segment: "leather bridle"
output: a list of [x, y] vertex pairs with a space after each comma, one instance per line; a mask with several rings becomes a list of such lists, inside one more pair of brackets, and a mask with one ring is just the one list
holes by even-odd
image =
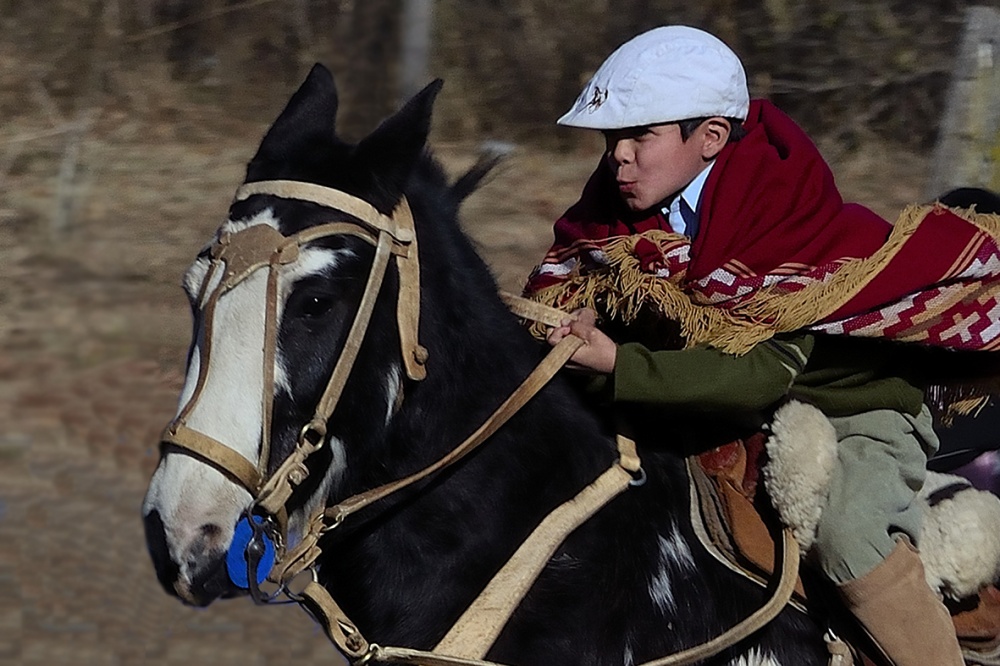
[[[210, 248], [211, 264], [197, 300], [202, 306], [203, 331], [198, 374], [192, 396], [163, 433], [161, 447], [164, 453], [177, 450], [202, 459], [245, 488], [254, 499], [247, 513], [265, 517], [262, 529], [269, 529], [281, 560], [287, 544], [287, 500], [309, 473], [304, 461], [324, 445], [328, 420], [335, 409], [359, 351], [390, 261], [394, 259], [400, 279], [396, 311], [403, 364], [409, 379], [422, 380], [426, 375], [427, 350], [418, 343], [419, 309], [419, 268], [413, 217], [404, 197], [390, 216], [383, 215], [369, 203], [351, 195], [318, 185], [293, 181], [264, 181], [245, 184], [236, 191], [235, 202], [257, 195], [269, 195], [319, 204], [349, 215], [353, 219], [317, 225], [287, 237], [267, 224], [258, 224], [234, 233], [222, 232]], [[301, 427], [295, 447], [271, 475], [267, 475], [274, 390], [274, 370], [277, 341], [278, 276], [280, 267], [296, 262], [301, 246], [321, 238], [346, 234], [358, 237], [375, 246], [374, 258], [360, 303], [339, 357], [310, 420]], [[225, 444], [185, 424], [200, 398], [209, 373], [215, 311], [220, 298], [262, 268], [268, 270], [265, 303], [261, 443], [259, 461], [255, 464]], [[249, 575], [251, 593], [258, 602], [268, 599], [257, 587], [255, 577]]]

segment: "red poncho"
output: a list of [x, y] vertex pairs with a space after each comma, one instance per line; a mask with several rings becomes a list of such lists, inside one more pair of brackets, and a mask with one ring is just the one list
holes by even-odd
[[808, 136], [789, 118], [767, 101], [754, 101], [745, 125], [747, 136], [722, 150], [701, 193], [700, 230], [694, 243], [672, 231], [661, 213], [635, 217], [621, 204], [610, 168], [603, 161], [587, 184], [580, 200], [555, 223], [555, 244], [530, 278], [525, 292], [534, 299], [560, 308], [592, 307], [628, 322], [646, 308], [679, 322], [688, 345], [707, 344], [738, 354], [776, 333], [804, 329], [832, 333], [880, 337], [966, 350], [992, 349], [1000, 343], [1000, 217], [932, 205], [908, 208], [893, 225], [861, 205], [843, 203], [829, 168]]

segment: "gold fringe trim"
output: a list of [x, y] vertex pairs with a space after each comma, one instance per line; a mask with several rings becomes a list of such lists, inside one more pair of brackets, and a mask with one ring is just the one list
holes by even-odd
[[971, 416], [976, 417], [982, 409], [986, 407], [997, 392], [997, 387], [995, 382], [974, 381], [966, 384], [932, 385], [926, 388], [925, 396], [926, 402], [944, 427], [951, 427], [957, 417]]
[[[533, 294], [530, 299], [568, 311], [589, 307], [627, 324], [634, 321], [640, 311], [648, 309], [666, 318], [679, 322], [688, 347], [707, 344], [728, 353], [743, 354], [756, 344], [778, 333], [795, 331], [826, 318], [852, 299], [886, 267], [916, 231], [925, 217], [943, 206], [933, 204], [908, 207], [901, 213], [884, 245], [868, 258], [848, 259], [826, 280], [813, 283], [796, 292], [785, 291], [780, 284], [758, 289], [755, 294], [732, 308], [695, 303], [683, 288], [684, 272], [664, 278], [642, 271], [634, 252], [636, 243], [641, 236], [661, 246], [665, 242], [678, 239], [678, 235], [654, 230], [637, 236], [622, 236], [611, 239], [603, 249], [609, 260], [608, 267], [572, 277], [563, 282]], [[976, 213], [973, 209], [948, 209], [994, 238], [1000, 240], [1000, 216]], [[544, 338], [544, 329], [535, 326], [533, 333]]]
[[976, 417], [982, 409], [986, 407], [990, 401], [990, 395], [984, 395], [948, 403], [943, 404], [944, 409], [939, 412], [939, 418], [942, 424], [946, 427], [951, 427], [954, 423], [955, 418], [960, 417], [969, 416]]

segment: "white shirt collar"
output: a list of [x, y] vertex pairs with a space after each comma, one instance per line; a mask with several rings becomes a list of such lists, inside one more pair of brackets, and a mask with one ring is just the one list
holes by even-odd
[[701, 194], [715, 161], [710, 162], [678, 195], [672, 199], [670, 204], [662, 209], [662, 213], [667, 215], [670, 226], [676, 233], [687, 234], [686, 225], [680, 212], [680, 199], [683, 198], [693, 212], [698, 213], [699, 209]]
[[715, 161], [713, 160], [710, 164], [703, 169], [680, 194], [690, 207], [695, 213], [699, 212], [700, 199], [702, 191]]

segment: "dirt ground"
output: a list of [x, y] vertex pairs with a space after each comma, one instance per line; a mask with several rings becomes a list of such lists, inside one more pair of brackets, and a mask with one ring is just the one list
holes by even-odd
[[[334, 650], [304, 613], [294, 606], [258, 608], [246, 600], [222, 602], [203, 610], [187, 609], [160, 590], [145, 550], [139, 512], [145, 485], [156, 462], [158, 434], [175, 409], [189, 332], [188, 310], [178, 283], [183, 270], [220, 222], [264, 126], [224, 119], [210, 108], [190, 106], [151, 120], [112, 111], [103, 114], [82, 146], [75, 211], [69, 229], [58, 231], [51, 226], [62, 137], [22, 138], [46, 131], [44, 119], [25, 117], [0, 130], [0, 159], [18, 149], [6, 173], [0, 172], [0, 581], [7, 598], [0, 602], [0, 664], [185, 664], [240, 665], [338, 663]], [[515, 289], [549, 243], [551, 222], [574, 198], [596, 159], [598, 144], [570, 155], [551, 155], [518, 148], [485, 187], [468, 200], [462, 218], [504, 287]], [[922, 195], [927, 169], [927, 158], [880, 145], [850, 156], [824, 145], [847, 198], [862, 201], [888, 216]], [[442, 145], [431, 139], [437, 153], [456, 176], [474, 158], [475, 146]]]

